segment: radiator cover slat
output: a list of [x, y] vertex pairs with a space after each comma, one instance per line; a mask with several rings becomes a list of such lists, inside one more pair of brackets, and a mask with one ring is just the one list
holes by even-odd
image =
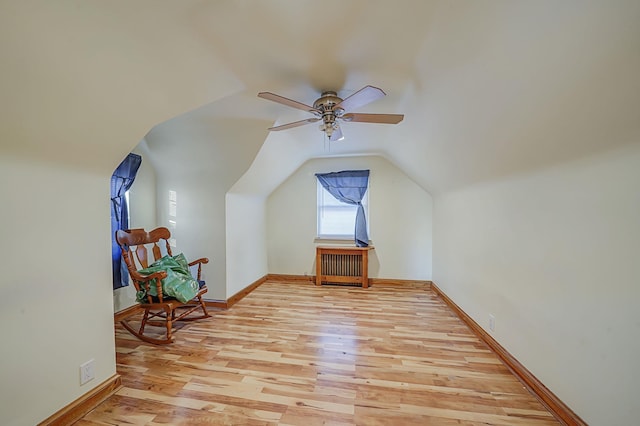
[[322, 254], [322, 275], [350, 276], [359, 277], [362, 275], [362, 256], [358, 255], [340, 254]]

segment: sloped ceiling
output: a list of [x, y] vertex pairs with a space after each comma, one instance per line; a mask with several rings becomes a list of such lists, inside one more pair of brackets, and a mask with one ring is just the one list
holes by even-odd
[[[176, 1], [96, 2], [3, 2], [0, 44], [5, 57], [2, 66], [2, 142], [15, 152], [39, 152], [62, 159], [59, 153], [71, 148], [95, 163], [106, 157], [112, 166], [153, 127], [148, 140], [151, 149], [162, 149], [171, 138], [185, 150], [193, 149], [195, 161], [190, 167], [208, 169], [207, 155], [197, 155], [205, 122], [212, 146], [221, 140], [219, 156], [224, 157], [226, 146], [235, 150], [248, 142], [247, 155], [254, 156], [257, 136], [262, 146], [251, 167], [233, 189], [266, 195], [306, 160], [320, 156], [366, 154], [381, 154], [399, 166], [428, 191], [436, 193], [537, 168], [630, 143], [640, 143], [640, 7], [638, 1], [502, 1], [464, 2], [415, 0], [393, 1], [358, 0]], [[397, 126], [354, 123], [344, 123], [345, 141], [328, 144], [314, 124], [269, 135], [265, 127], [309, 117], [304, 113], [255, 97], [259, 91], [270, 91], [311, 104], [323, 90], [336, 90], [344, 97], [368, 84], [383, 88], [388, 96], [359, 110], [365, 112], [405, 113], [405, 120]], [[194, 120], [197, 136], [190, 135], [189, 120]], [[214, 125], [227, 119], [233, 126]]]
[[141, 1], [60, 1], [0, 1], [0, 145], [3, 154], [23, 156], [38, 160], [85, 168], [110, 175], [126, 153], [134, 147], [154, 125], [201, 106], [242, 88], [242, 83], [208, 49], [191, 31], [191, 7], [201, 2]]
[[295, 110], [255, 97], [258, 91], [270, 91], [310, 104], [325, 90], [337, 90], [344, 98], [368, 83], [383, 88], [389, 96], [360, 109], [364, 112], [405, 113], [405, 120], [397, 126], [351, 123], [342, 124], [345, 140], [329, 144], [314, 124], [282, 132], [265, 133], [263, 145], [251, 168], [232, 190], [267, 194], [306, 160], [313, 157], [364, 154], [381, 154], [402, 168], [425, 189], [435, 193], [541, 167], [640, 140], [640, 20], [638, 2], [550, 2], [351, 1], [295, 2], [285, 1], [258, 2], [207, 2], [192, 9], [194, 30], [243, 85], [244, 89], [208, 106], [209, 115], [243, 117], [247, 124], [234, 131], [235, 142], [242, 144], [250, 125], [281, 124], [310, 117], [306, 112]]

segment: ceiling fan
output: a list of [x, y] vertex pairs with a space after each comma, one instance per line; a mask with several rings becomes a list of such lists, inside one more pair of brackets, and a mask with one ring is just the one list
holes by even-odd
[[347, 112], [358, 108], [385, 96], [385, 92], [379, 88], [368, 85], [344, 99], [340, 98], [335, 91], [324, 91], [312, 106], [269, 92], [258, 92], [258, 97], [312, 113], [315, 117], [302, 120], [269, 128], [270, 131], [279, 131], [321, 121], [320, 130], [325, 132], [330, 141], [342, 140], [343, 136], [338, 121], [389, 124], [397, 124], [403, 120], [404, 114], [376, 114]]

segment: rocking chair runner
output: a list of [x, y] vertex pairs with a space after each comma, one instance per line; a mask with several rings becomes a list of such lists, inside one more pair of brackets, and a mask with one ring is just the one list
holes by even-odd
[[[148, 232], [143, 229], [120, 230], [116, 231], [116, 240], [121, 249], [122, 255], [134, 285], [137, 292], [144, 291], [146, 295], [140, 305], [144, 312], [138, 331], [133, 327], [126, 318], [120, 321], [126, 329], [141, 340], [155, 344], [167, 344], [172, 342], [173, 322], [195, 320], [210, 317], [201, 296], [207, 292], [207, 288], [201, 280], [201, 272], [202, 264], [208, 263], [208, 258], [201, 258], [189, 263], [189, 267], [197, 265], [197, 280], [201, 285], [195, 297], [187, 303], [163, 295], [161, 280], [167, 277], [165, 270], [145, 275], [139, 274], [138, 269], [148, 268], [150, 264], [146, 245], [152, 245], [153, 261], [158, 261], [162, 257], [160, 245], [163, 239], [168, 256], [172, 256], [171, 248], [169, 243], [170, 231], [164, 227], [160, 227]], [[165, 338], [157, 338], [144, 333], [146, 325], [166, 328]], [[150, 286], [154, 286], [157, 296], [151, 296]], [[203, 311], [201, 315], [188, 316], [199, 310]], [[137, 268], [135, 258], [141, 267]]]

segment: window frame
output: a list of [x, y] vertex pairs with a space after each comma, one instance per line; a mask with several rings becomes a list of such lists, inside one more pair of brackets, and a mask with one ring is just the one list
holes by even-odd
[[[357, 206], [341, 202], [334, 197], [325, 189], [316, 177], [316, 241], [353, 241], [355, 237], [355, 219]], [[352, 221], [350, 218], [350, 233], [338, 234], [325, 234], [321, 233], [321, 222], [323, 213], [326, 214], [326, 209], [324, 200], [327, 197], [335, 202], [334, 206], [329, 206], [335, 208], [353, 211]], [[369, 209], [370, 201], [371, 178], [369, 178], [366, 191], [363, 198], [362, 203], [365, 213], [367, 228], [367, 233], [371, 241], [370, 220], [370, 213]], [[335, 204], [342, 205], [336, 208]]]

